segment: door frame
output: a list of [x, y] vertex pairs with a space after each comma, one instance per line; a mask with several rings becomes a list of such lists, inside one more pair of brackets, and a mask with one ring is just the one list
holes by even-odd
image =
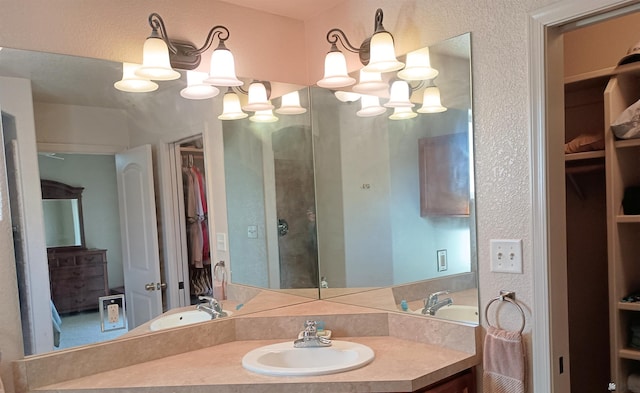
[[[569, 373], [559, 374], [559, 356], [569, 360], [567, 342], [561, 344], [568, 335], [566, 287], [566, 263], [558, 263], [566, 260], [566, 242], [553, 236], [565, 229], [564, 216], [553, 213], [564, 209], [564, 199], [557, 196], [564, 194], [564, 181], [561, 187], [553, 173], [564, 172], [564, 162], [560, 160], [551, 147], [553, 125], [564, 127], [558, 120], [563, 119], [562, 108], [554, 101], [553, 92], [560, 88], [554, 74], [563, 74], [561, 67], [562, 51], [558, 41], [561, 26], [578, 21], [589, 23], [588, 18], [593, 18], [618, 9], [638, 3], [638, 0], [565, 0], [536, 10], [529, 14], [528, 47], [530, 113], [531, 179], [532, 211], [532, 249], [534, 292], [533, 327], [532, 333], [533, 365], [534, 372], [532, 378], [534, 391], [565, 392], [569, 387]], [[565, 363], [565, 370], [569, 370], [569, 364]]]

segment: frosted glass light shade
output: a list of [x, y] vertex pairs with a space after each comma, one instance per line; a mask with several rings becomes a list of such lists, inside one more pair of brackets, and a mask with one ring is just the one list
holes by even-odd
[[380, 106], [379, 99], [377, 96], [363, 95], [361, 99], [361, 109], [356, 114], [360, 117], [368, 117], [380, 115], [386, 111], [386, 108]]
[[236, 77], [235, 68], [235, 64], [233, 54], [228, 49], [220, 47], [213, 51], [211, 56], [209, 77], [204, 81], [205, 83], [217, 86], [223, 86], [230, 87], [243, 85], [243, 82]]
[[174, 80], [180, 78], [180, 73], [172, 69], [170, 64], [169, 51], [166, 43], [160, 38], [149, 37], [146, 40], [143, 47], [143, 64], [134, 72], [137, 76], [151, 80]]
[[398, 61], [395, 55], [395, 49], [392, 35], [388, 32], [382, 31], [372, 35], [370, 42], [370, 59], [368, 64], [363, 68], [367, 72], [379, 72], [381, 73], [395, 71], [404, 67], [404, 63]]
[[430, 86], [425, 89], [423, 96], [423, 106], [416, 111], [422, 113], [437, 113], [446, 111], [448, 109], [446, 107], [442, 106], [441, 101], [439, 88], [435, 86]]
[[114, 87], [119, 90], [127, 92], [150, 92], [158, 89], [158, 84], [147, 79], [138, 76], [134, 73], [140, 66], [140, 64], [130, 63], [123, 63], [123, 74], [122, 79], [114, 83]]
[[413, 118], [417, 116], [417, 113], [413, 112], [413, 110], [409, 107], [395, 107], [394, 110], [393, 114], [389, 116], [389, 119], [396, 120], [404, 120]]
[[426, 80], [435, 78], [439, 72], [435, 69], [431, 67], [430, 60], [429, 48], [427, 47], [416, 51], [408, 53], [406, 59], [406, 67], [397, 73], [398, 77], [405, 80]]
[[367, 72], [361, 69], [359, 73], [359, 83], [353, 86], [352, 90], [359, 93], [373, 93], [387, 90], [389, 87], [387, 83], [383, 81], [381, 73], [377, 72]]
[[281, 106], [276, 111], [276, 113], [281, 114], [301, 114], [306, 112], [308, 109], [301, 107], [300, 100], [299, 91], [293, 91], [282, 96], [281, 101]]
[[223, 113], [217, 117], [221, 120], [233, 120], [242, 119], [248, 117], [248, 114], [244, 113], [241, 109], [240, 100], [237, 94], [233, 92], [228, 92], [224, 95], [223, 102]]
[[409, 84], [405, 81], [396, 81], [391, 85], [390, 94], [390, 98], [388, 102], [383, 106], [395, 108], [399, 107], [412, 107], [415, 105], [410, 102], [409, 98], [410, 94], [410, 90]]
[[264, 123], [270, 123], [278, 121], [278, 117], [274, 116], [272, 110], [259, 110], [261, 111], [256, 111], [254, 115], [249, 118], [250, 121]]
[[267, 92], [264, 84], [259, 82], [254, 82], [250, 84], [248, 92], [248, 104], [241, 108], [246, 111], [257, 111], [272, 110], [274, 107], [268, 99]]
[[360, 99], [362, 95], [358, 93], [349, 92], [345, 91], [338, 91], [334, 92], [334, 94], [339, 101], [344, 102], [352, 102], [356, 101]]
[[206, 73], [195, 71], [187, 71], [187, 87], [181, 90], [180, 95], [185, 98], [190, 99], [206, 99], [214, 97], [219, 94], [219, 89], [214, 86], [202, 82], [208, 77]]
[[347, 72], [346, 60], [343, 53], [339, 51], [334, 51], [327, 53], [325, 60], [324, 77], [317, 82], [318, 86], [325, 88], [336, 88], [349, 86], [355, 83], [355, 79], [349, 76]]

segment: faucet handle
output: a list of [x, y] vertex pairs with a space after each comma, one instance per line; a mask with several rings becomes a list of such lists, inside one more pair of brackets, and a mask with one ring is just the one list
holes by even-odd
[[425, 307], [432, 305], [438, 302], [438, 298], [439, 296], [448, 294], [451, 292], [448, 290], [441, 290], [443, 291], [439, 291], [429, 294], [428, 298], [427, 299], [426, 298], [424, 303]]
[[314, 320], [306, 320], [304, 326], [304, 336], [306, 337], [310, 337], [317, 336], [317, 322]]

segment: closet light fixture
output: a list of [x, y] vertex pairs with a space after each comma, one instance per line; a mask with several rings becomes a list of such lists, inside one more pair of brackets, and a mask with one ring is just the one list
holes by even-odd
[[219, 93], [219, 89], [212, 85], [204, 83], [204, 81], [208, 76], [208, 74], [203, 72], [189, 70], [187, 73], [187, 87], [181, 90], [180, 94], [183, 98], [192, 99], [206, 99], [216, 97]]
[[377, 96], [367, 95], [362, 95], [361, 100], [361, 109], [356, 114], [357, 116], [362, 117], [368, 117], [380, 115], [386, 111], [386, 108], [380, 105], [379, 99]]
[[441, 102], [440, 92], [438, 87], [432, 81], [430, 85], [425, 88], [423, 95], [423, 102], [422, 107], [417, 110], [418, 113], [438, 113], [443, 112], [448, 109], [442, 105]]
[[326, 39], [331, 45], [330, 51], [325, 58], [325, 71], [324, 78], [318, 81], [318, 85], [322, 87], [335, 88], [348, 86], [355, 83], [355, 79], [350, 77], [347, 73], [346, 60], [343, 54], [338, 48], [337, 43], [340, 42], [345, 50], [354, 53], [358, 53], [361, 62], [364, 66], [363, 70], [367, 72], [377, 72], [381, 73], [395, 71], [404, 67], [404, 63], [398, 61], [395, 55], [394, 39], [392, 35], [383, 28], [383, 13], [382, 9], [377, 9], [375, 16], [375, 23], [374, 34], [370, 37], [364, 40], [360, 47], [358, 48], [351, 44], [346, 35], [340, 28], [332, 28], [327, 34]]
[[140, 64], [122, 62], [122, 67], [123, 73], [122, 79], [114, 83], [114, 87], [119, 90], [127, 92], [151, 92], [158, 89], [158, 84], [147, 79], [140, 77], [135, 74], [135, 70], [140, 67]]
[[217, 117], [221, 120], [234, 120], [243, 119], [249, 116], [248, 114], [242, 111], [239, 96], [234, 92], [228, 89], [223, 98], [223, 113]]
[[163, 20], [158, 13], [151, 13], [147, 19], [152, 30], [143, 47], [143, 65], [136, 70], [136, 75], [152, 80], [171, 80], [180, 78], [180, 73], [172, 69], [194, 70], [200, 63], [202, 54], [210, 48], [215, 38], [219, 40], [218, 45], [212, 54], [210, 75], [206, 82], [218, 86], [239, 86], [243, 84], [235, 75], [235, 67], [232, 54], [226, 47], [225, 42], [229, 37], [229, 31], [225, 26], [219, 25], [213, 27], [210, 31], [203, 46], [198, 48], [189, 43], [172, 41], [169, 37]]
[[300, 97], [298, 91], [294, 91], [281, 96], [281, 103], [280, 108], [276, 109], [276, 113], [282, 114], [292, 115], [306, 113], [307, 109], [302, 107], [300, 103]]

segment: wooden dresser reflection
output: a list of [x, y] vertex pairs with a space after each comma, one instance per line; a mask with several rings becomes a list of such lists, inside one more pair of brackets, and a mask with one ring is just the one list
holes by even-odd
[[96, 309], [98, 309], [98, 297], [109, 295], [106, 250], [100, 249], [74, 249], [70, 250], [49, 250], [48, 254], [51, 294], [52, 299], [59, 313], [65, 313]]

